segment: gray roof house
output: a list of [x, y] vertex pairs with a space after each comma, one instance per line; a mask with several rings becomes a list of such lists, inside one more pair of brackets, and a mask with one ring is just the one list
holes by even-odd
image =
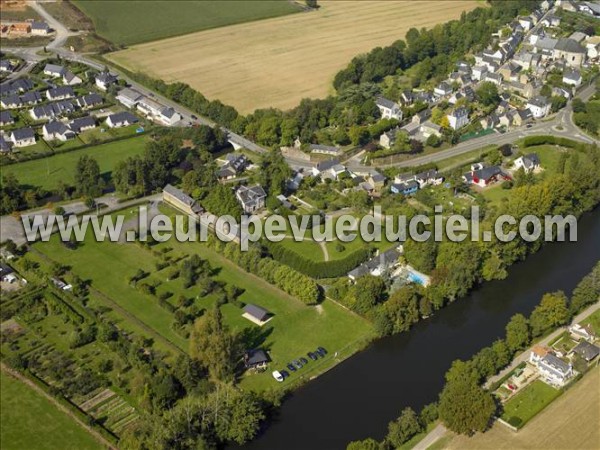
[[49, 140], [55, 140], [65, 141], [71, 139], [75, 139], [76, 135], [70, 128], [63, 123], [58, 121], [53, 121], [44, 125], [42, 129], [43, 133], [44, 139]]
[[264, 207], [267, 194], [259, 184], [252, 187], [241, 186], [236, 190], [235, 194], [244, 212], [250, 214]]
[[2, 126], [9, 125], [14, 123], [14, 119], [12, 115], [9, 111], [0, 111], [0, 126]]
[[597, 357], [600, 353], [600, 348], [597, 346], [587, 341], [583, 340], [575, 347], [570, 351], [573, 353], [578, 355], [584, 359], [588, 362], [592, 360]]
[[254, 368], [265, 367], [270, 360], [267, 355], [263, 350], [259, 349], [250, 350], [245, 353], [244, 358], [244, 364], [247, 369]]
[[11, 140], [16, 147], [22, 147], [35, 144], [35, 133], [33, 129], [29, 127], [21, 128], [22, 129], [13, 130], [10, 136]]
[[50, 100], [61, 100], [71, 98], [75, 96], [73, 89], [69, 86], [58, 86], [60, 87], [53, 88], [46, 91], [46, 97]]
[[127, 110], [123, 112], [119, 112], [108, 116], [106, 123], [110, 128], [115, 128], [127, 126], [131, 125], [139, 121], [137, 117]]
[[85, 117], [76, 118], [69, 124], [69, 128], [74, 132], [79, 133], [86, 130], [91, 129], [96, 127], [96, 122], [94, 117], [88, 116], [83, 116]]
[[322, 145], [318, 144], [310, 144], [310, 147], [311, 153], [316, 154], [322, 154], [334, 156], [338, 156], [342, 154], [342, 150], [338, 147]]
[[352, 281], [356, 281], [360, 277], [369, 274], [376, 276], [381, 275], [384, 270], [397, 262], [399, 255], [397, 248], [393, 248], [384, 252], [383, 252], [349, 272], [348, 276]]
[[89, 108], [95, 107], [103, 104], [103, 100], [102, 96], [96, 93], [91, 93], [78, 97], [76, 100], [76, 102], [80, 108], [84, 109]]
[[62, 76], [65, 70], [66, 69], [62, 66], [53, 64], [46, 64], [43, 71], [44, 74], [56, 77]]

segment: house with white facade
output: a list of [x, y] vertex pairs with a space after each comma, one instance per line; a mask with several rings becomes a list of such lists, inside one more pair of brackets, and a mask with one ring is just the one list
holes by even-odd
[[469, 124], [469, 113], [467, 108], [461, 107], [455, 109], [449, 114], [447, 116], [451, 129], [457, 130]]
[[402, 120], [403, 114], [399, 104], [383, 97], [378, 97], [376, 100], [376, 105], [380, 111], [382, 119], [393, 119]]
[[540, 375], [546, 383], [559, 387], [563, 387], [574, 374], [573, 369], [571, 364], [564, 361], [559, 358], [548, 349], [540, 346], [535, 346], [532, 350], [530, 354], [529, 362], [536, 366]]
[[551, 105], [550, 101], [546, 97], [542, 96], [536, 96], [528, 100], [527, 107], [531, 111], [534, 118], [539, 119], [546, 117], [550, 113]]
[[24, 147], [36, 144], [36, 139], [34, 130], [28, 126], [27, 128], [23, 128], [12, 131], [10, 135], [10, 140], [15, 147]]

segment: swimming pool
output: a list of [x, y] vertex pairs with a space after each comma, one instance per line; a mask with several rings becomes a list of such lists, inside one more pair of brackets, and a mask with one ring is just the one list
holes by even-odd
[[417, 283], [423, 286], [427, 284], [427, 280], [422, 276], [419, 274], [412, 272], [408, 271], [408, 280], [412, 282]]

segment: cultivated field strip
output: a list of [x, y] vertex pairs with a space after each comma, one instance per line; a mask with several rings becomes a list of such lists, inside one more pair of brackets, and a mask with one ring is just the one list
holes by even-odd
[[143, 71], [169, 82], [180, 81], [188, 83], [211, 99], [218, 99], [237, 108], [242, 112], [250, 112], [257, 108], [273, 106], [286, 109], [297, 105], [302, 98], [326, 96], [330, 91], [333, 78], [338, 71], [346, 66], [353, 57], [379, 46], [388, 45], [404, 36], [411, 27], [428, 27], [459, 17], [462, 12], [470, 10], [482, 4], [473, 0], [433, 0], [423, 1], [323, 1], [319, 11], [232, 26], [139, 45], [111, 54], [109, 58], [129, 69]]

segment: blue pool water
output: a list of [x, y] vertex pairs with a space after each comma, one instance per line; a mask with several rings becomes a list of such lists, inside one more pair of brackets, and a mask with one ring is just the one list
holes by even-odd
[[411, 272], [409, 272], [408, 277], [408, 279], [412, 282], [413, 282], [417, 283], [421, 285], [425, 285], [426, 284], [426, 280], [418, 274]]

